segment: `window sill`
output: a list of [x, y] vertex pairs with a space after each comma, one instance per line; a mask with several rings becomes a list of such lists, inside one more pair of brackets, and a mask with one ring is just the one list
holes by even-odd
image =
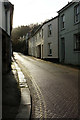
[[62, 28], [61, 31], [65, 30], [65, 28]]
[[50, 56], [52, 56], [52, 54], [47, 55]]
[[74, 22], [74, 25], [76, 25], [80, 23], [80, 21], [76, 22]]
[[74, 49], [74, 52], [78, 52], [79, 54], [80, 50], [76, 49]]
[[52, 37], [52, 35], [48, 35], [48, 37]]

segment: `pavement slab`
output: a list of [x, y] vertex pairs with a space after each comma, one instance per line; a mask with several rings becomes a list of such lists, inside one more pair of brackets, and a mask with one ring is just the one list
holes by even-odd
[[18, 86], [18, 84], [14, 76], [12, 70], [11, 72], [5, 75], [3, 75], [2, 82], [2, 119], [6, 119], [7, 118], [12, 119], [10, 118], [15, 118], [15, 117], [17, 114], [19, 108], [20, 102], [20, 90]]
[[21, 119], [19, 118], [24, 119], [22, 118], [26, 119], [25, 118], [28, 120], [30, 118], [31, 112], [31, 101], [30, 92], [26, 81], [27, 81], [25, 78], [25, 77], [21, 70], [16, 62], [15, 61], [15, 66], [17, 71], [19, 83], [19, 85], [21, 93], [21, 100], [19, 108], [18, 113], [16, 117], [16, 119]]
[[30, 92], [28, 86], [26, 82], [26, 80], [23, 74], [17, 64], [14, 60], [13, 58], [12, 67], [12, 71], [11, 71], [8, 73], [3, 75], [2, 82], [2, 118], [3, 120], [6, 119], [12, 120], [13, 119], [23, 119], [23, 118], [28, 120], [30, 118], [31, 108], [31, 103]]

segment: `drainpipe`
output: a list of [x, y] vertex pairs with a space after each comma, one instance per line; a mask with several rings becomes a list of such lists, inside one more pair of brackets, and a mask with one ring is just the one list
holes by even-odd
[[5, 10], [5, 27], [7, 33], [7, 10]]
[[59, 14], [58, 16], [58, 62], [60, 62], [60, 60], [59, 55], [60, 57], [59, 52]]

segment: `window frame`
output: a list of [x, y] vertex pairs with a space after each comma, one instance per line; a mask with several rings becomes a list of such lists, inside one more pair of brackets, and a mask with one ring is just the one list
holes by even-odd
[[[74, 23], [76, 23], [80, 22], [80, 4], [76, 4], [78, 5], [74, 6]], [[78, 6], [79, 8], [78, 13], [76, 13]], [[77, 16], [78, 18], [77, 19], [79, 20], [76, 20], [76, 18]]]
[[39, 37], [41, 37], [41, 29], [39, 32]]
[[48, 37], [52, 36], [52, 24], [49, 24], [48, 27]]
[[43, 29], [41, 30], [42, 36], [43, 39]]
[[52, 56], [52, 43], [48, 43], [48, 56]]
[[[76, 34], [74, 34], [74, 51], [78, 52], [79, 51], [80, 53], [80, 33]], [[79, 46], [78, 44], [79, 42]]]
[[61, 29], [65, 29], [65, 15], [63, 13], [61, 16]]

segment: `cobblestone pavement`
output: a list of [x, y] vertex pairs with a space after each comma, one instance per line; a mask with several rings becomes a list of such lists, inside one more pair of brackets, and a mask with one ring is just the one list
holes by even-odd
[[24, 56], [25, 55], [15, 53], [15, 58], [18, 64], [21, 68], [24, 74], [27, 79], [27, 82], [29, 86], [31, 92], [32, 100], [32, 118], [77, 118], [78, 116], [78, 71], [79, 70], [68, 67], [60, 65], [54, 64], [55, 63], [45, 62], [45, 61], [30, 57]]
[[32, 116], [30, 117], [35, 118], [46, 118], [46, 108], [44, 99], [42, 94], [38, 86], [30, 74], [28, 70], [27, 72], [27, 69], [24, 68], [22, 64], [19, 64], [21, 63], [17, 61], [19, 66], [21, 67], [22, 71], [23, 72], [25, 76], [27, 81], [26, 82], [28, 83], [31, 94], [32, 100]]

